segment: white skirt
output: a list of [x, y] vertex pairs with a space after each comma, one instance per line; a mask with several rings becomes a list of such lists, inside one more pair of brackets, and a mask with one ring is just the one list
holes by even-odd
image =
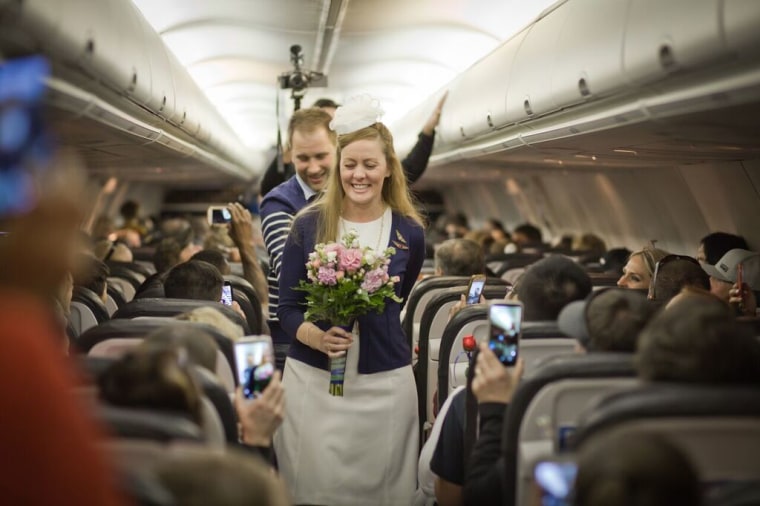
[[328, 394], [330, 373], [290, 358], [286, 360], [283, 381], [286, 399], [285, 420], [273, 438], [280, 471], [288, 487], [294, 504], [337, 506], [373, 505], [404, 506], [412, 504], [415, 489], [418, 447], [418, 431], [417, 394], [411, 366], [373, 374], [357, 373], [359, 337], [354, 331], [354, 345], [348, 350], [343, 398]]

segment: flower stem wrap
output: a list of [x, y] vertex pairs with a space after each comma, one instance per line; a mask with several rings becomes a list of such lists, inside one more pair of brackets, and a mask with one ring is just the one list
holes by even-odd
[[[342, 397], [344, 394], [344, 382], [348, 350], [340, 357], [330, 358], [328, 367], [330, 372], [330, 376], [329, 393], [334, 396], [338, 396]], [[348, 332], [352, 332], [353, 324], [346, 325], [336, 325], [339, 327]]]

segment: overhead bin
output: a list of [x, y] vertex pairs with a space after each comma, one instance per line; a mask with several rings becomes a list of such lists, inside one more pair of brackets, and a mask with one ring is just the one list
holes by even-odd
[[731, 55], [742, 58], [756, 56], [760, 53], [760, 43], [757, 30], [760, 26], [760, 3], [756, 0], [724, 0], [722, 4], [723, 10], [722, 16], [723, 26], [727, 48]]
[[621, 58], [627, 10], [630, 0], [573, 0], [560, 7], [567, 11], [565, 21], [558, 36], [554, 62], [551, 68], [551, 87], [553, 102], [561, 108], [595, 97], [602, 97], [626, 87], [626, 81], [623, 75]]
[[631, 83], [639, 85], [662, 79], [672, 72], [697, 68], [704, 64], [727, 56], [727, 48], [724, 41], [720, 16], [722, 0], [631, 0], [626, 24], [623, 57], [623, 67], [625, 76]]
[[515, 123], [550, 112], [558, 108], [552, 96], [551, 76], [553, 71], [554, 59], [564, 53], [557, 48], [558, 40], [568, 14], [567, 3], [553, 10], [540, 20], [529, 27], [526, 35], [515, 56], [511, 70], [506, 103], [505, 123]]

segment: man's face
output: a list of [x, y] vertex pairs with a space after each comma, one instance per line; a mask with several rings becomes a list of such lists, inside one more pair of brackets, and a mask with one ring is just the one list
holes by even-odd
[[315, 192], [321, 191], [324, 187], [331, 169], [334, 165], [336, 153], [336, 147], [332, 143], [325, 128], [319, 128], [310, 132], [294, 130], [291, 141], [291, 151], [292, 161], [299, 176]]

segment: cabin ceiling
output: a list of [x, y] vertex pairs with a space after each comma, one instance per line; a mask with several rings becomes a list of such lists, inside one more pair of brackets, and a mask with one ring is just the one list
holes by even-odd
[[189, 0], [132, 0], [247, 147], [259, 151], [271, 148], [276, 142], [278, 99], [280, 104], [280, 125], [284, 128], [293, 108], [289, 90], [279, 90], [276, 77], [293, 69], [289, 59], [291, 46], [298, 43], [303, 49], [305, 69], [325, 73], [328, 77], [329, 87], [308, 89], [302, 105], [307, 106], [324, 96], [341, 102], [354, 95], [368, 93], [381, 100], [386, 113], [383, 121], [392, 123], [528, 24], [557, 0], [414, 0]]

